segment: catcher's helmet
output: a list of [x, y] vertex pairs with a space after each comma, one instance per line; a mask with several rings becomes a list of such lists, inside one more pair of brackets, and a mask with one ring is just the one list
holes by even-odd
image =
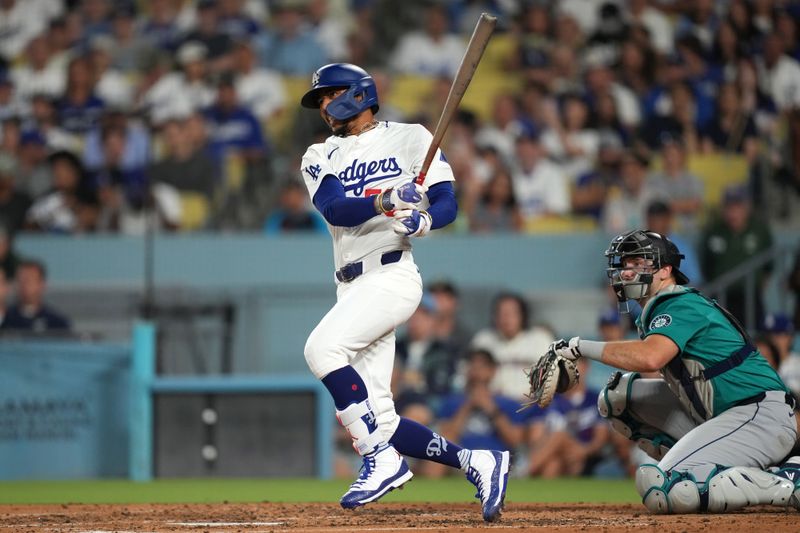
[[638, 273], [633, 280], [623, 280], [619, 273], [624, 269], [623, 260], [627, 257], [640, 257], [651, 260], [654, 268], [659, 269], [668, 265], [672, 267], [672, 273], [678, 285], [686, 285], [690, 280], [679, 269], [681, 261], [684, 257], [674, 243], [665, 236], [652, 231], [635, 230], [617, 236], [613, 239], [605, 253], [608, 260], [607, 274], [611, 280], [611, 284], [620, 302], [624, 302], [628, 299], [638, 299], [645, 296], [648, 288], [653, 279], [653, 273]]
[[371, 109], [375, 114], [379, 109], [377, 89], [373, 78], [364, 70], [358, 66], [346, 63], [332, 63], [324, 66], [315, 71], [312, 78], [311, 89], [302, 96], [301, 103], [302, 107], [317, 109], [319, 105], [318, 92], [326, 88], [347, 88], [345, 92], [330, 102], [326, 110], [329, 115], [338, 120], [346, 120], [355, 116], [367, 109]]

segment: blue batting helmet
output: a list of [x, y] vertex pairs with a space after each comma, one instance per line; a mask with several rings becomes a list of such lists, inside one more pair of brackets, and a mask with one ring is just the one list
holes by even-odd
[[[358, 66], [346, 63], [332, 63], [319, 68], [313, 75], [311, 89], [302, 96], [301, 103], [302, 107], [317, 109], [319, 105], [318, 94], [320, 90], [328, 88], [347, 88], [345, 92], [330, 102], [326, 110], [329, 115], [338, 120], [347, 120], [370, 108], [375, 112], [379, 110], [377, 89], [373, 78], [364, 70]], [[361, 99], [357, 99], [359, 95]]]

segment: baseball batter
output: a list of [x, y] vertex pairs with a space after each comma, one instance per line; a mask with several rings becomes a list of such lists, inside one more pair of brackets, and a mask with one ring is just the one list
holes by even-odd
[[313, 203], [327, 221], [333, 240], [337, 302], [308, 337], [304, 354], [310, 369], [332, 394], [340, 423], [347, 429], [363, 462], [362, 473], [340, 500], [343, 508], [354, 508], [374, 501], [413, 477], [403, 455], [431, 460], [465, 470], [468, 479], [477, 487], [485, 521], [498, 519], [504, 500], [509, 463], [509, 452], [463, 449], [425, 427], [396, 415], [390, 389], [395, 343], [395, 328], [409, 318], [421, 301], [422, 281], [411, 253], [410, 237], [421, 237], [452, 222], [457, 212], [452, 170], [440, 151], [427, 173], [427, 188], [414, 183], [432, 136], [422, 125], [378, 121], [373, 117], [379, 107], [375, 82], [364, 70], [354, 65], [340, 63], [323, 66], [313, 74], [311, 89], [301, 99], [302, 106], [317, 109], [333, 133], [325, 142], [309, 147], [302, 160], [301, 171]]
[[[597, 399], [601, 415], [610, 419], [615, 429], [634, 441], [659, 463], [641, 465], [636, 472], [636, 487], [647, 509], [656, 513], [728, 512], [759, 503], [800, 508], [800, 457], [787, 458], [797, 441], [798, 431], [793, 399], [784, 383], [754, 346], [744, 329], [726, 310], [685, 284], [689, 281], [679, 269], [682, 256], [674, 243], [658, 233], [636, 230], [615, 237], [607, 251], [609, 280], [622, 306], [636, 299], [643, 308], [637, 324], [641, 340], [610, 342], [587, 341], [577, 337], [552, 345], [560, 356], [573, 360], [584, 356], [630, 372], [614, 374]], [[643, 379], [637, 372], [661, 371], [662, 379]]]

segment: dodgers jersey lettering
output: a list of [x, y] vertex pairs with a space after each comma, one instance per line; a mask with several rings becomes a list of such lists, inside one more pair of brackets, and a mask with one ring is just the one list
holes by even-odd
[[[336, 177], [343, 185], [347, 196], [360, 198], [373, 196], [391, 187], [397, 187], [416, 178], [421, 168], [426, 150], [433, 136], [423, 125], [397, 123], [383, 121], [374, 128], [361, 134], [343, 137], [329, 136], [324, 143], [311, 145], [302, 158], [301, 171], [312, 201], [323, 178], [329, 175]], [[376, 216], [362, 224], [351, 228], [327, 225], [333, 239], [335, 268], [339, 269], [346, 264], [358, 261], [369, 255], [395, 250], [411, 250], [410, 237], [399, 235], [392, 230], [392, 217]], [[439, 149], [427, 174], [425, 184], [429, 187], [437, 183], [454, 180], [452, 170]], [[425, 200], [420, 209], [428, 208]]]

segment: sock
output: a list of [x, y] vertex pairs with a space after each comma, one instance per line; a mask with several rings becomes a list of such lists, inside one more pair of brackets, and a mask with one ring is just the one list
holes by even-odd
[[389, 441], [400, 454], [421, 459], [425, 459], [457, 468], [463, 468], [458, 454], [464, 449], [459, 446], [447, 440], [423, 425], [401, 417], [399, 426]]
[[334, 401], [337, 410], [343, 410], [353, 403], [359, 403], [368, 399], [368, 394], [366, 386], [362, 379], [352, 366], [347, 365], [330, 373], [321, 380], [330, 393]]
[[471, 450], [467, 449], [463, 449], [458, 452], [458, 458], [460, 463], [460, 467], [462, 470], [466, 470], [469, 464], [471, 456]]

